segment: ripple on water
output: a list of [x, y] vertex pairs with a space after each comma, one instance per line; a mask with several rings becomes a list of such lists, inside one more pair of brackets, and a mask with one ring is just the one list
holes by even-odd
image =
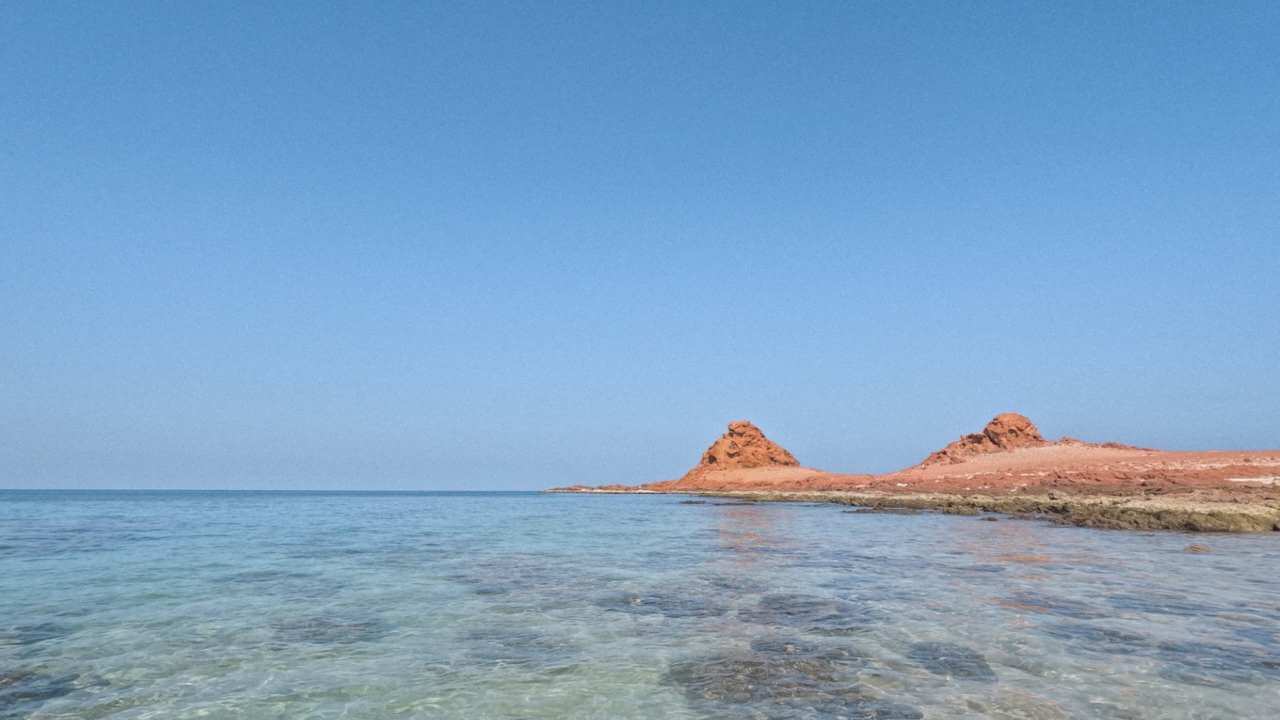
[[1250, 627], [1234, 630], [1237, 636], [1280, 653], [1280, 629], [1276, 629], [1263, 627]]
[[873, 622], [873, 612], [865, 604], [821, 596], [791, 593], [765, 594], [756, 607], [739, 609], [738, 616], [741, 621], [763, 625], [792, 627], [823, 635], [847, 635], [865, 632]]
[[64, 637], [73, 632], [69, 627], [55, 623], [46, 623], [48, 622], [25, 625], [16, 625], [0, 629], [0, 647], [7, 646], [29, 646]]
[[357, 619], [317, 616], [305, 618], [282, 620], [271, 623], [271, 627], [277, 640], [293, 644], [301, 643], [323, 645], [334, 644], [341, 645], [377, 641], [387, 636], [391, 631], [390, 625], [379, 618]]
[[1143, 635], [1085, 623], [1071, 623], [1063, 622], [1041, 626], [1041, 631], [1050, 636], [1066, 641], [1080, 643], [1083, 649], [1118, 655], [1132, 654], [1150, 647], [1150, 639]]
[[463, 637], [467, 658], [472, 664], [487, 668], [502, 666], [536, 670], [541, 673], [554, 675], [572, 671], [578, 666], [579, 645], [566, 639], [526, 629], [493, 626], [469, 630]]
[[443, 575], [444, 579], [464, 585], [502, 588], [506, 591], [523, 590], [537, 591], [564, 590], [569, 583], [583, 580], [581, 568], [568, 567], [535, 555], [505, 555], [466, 561], [460, 570]]
[[986, 682], [993, 682], [997, 679], [994, 671], [982, 655], [972, 649], [959, 644], [944, 642], [921, 642], [911, 646], [907, 654], [909, 658], [931, 673], [938, 675], [967, 680]]
[[530, 556], [504, 556], [497, 558], [486, 558], [444, 575], [442, 579], [458, 584], [489, 603], [488, 611], [506, 614], [515, 614], [533, 611], [543, 612], [580, 605], [584, 596], [615, 583], [618, 579], [603, 573], [590, 574], [580, 569], [576, 572], [558, 563]]
[[1104, 618], [1109, 617], [1108, 613], [1087, 603], [1030, 591], [1020, 591], [1012, 594], [1003, 604], [1007, 607], [1083, 620]]
[[286, 551], [285, 555], [292, 559], [301, 560], [328, 561], [351, 558], [356, 558], [376, 554], [377, 550], [371, 547], [348, 545], [338, 545], [328, 544], [323, 541], [312, 543], [301, 543]]
[[320, 576], [316, 573], [291, 570], [267, 569], [260, 569], [232, 573], [216, 578], [216, 582], [234, 584], [257, 585], [271, 585], [282, 582], [312, 579]]
[[1162, 642], [1157, 645], [1156, 656], [1165, 662], [1159, 674], [1167, 679], [1205, 686], [1216, 686], [1225, 683], [1233, 683], [1257, 685], [1280, 681], [1280, 654], [1270, 653], [1251, 647], [1238, 645], [1220, 645], [1189, 641]]
[[[967, 537], [968, 529], [993, 529], [967, 518], [869, 517], [854, 533], [831, 533], [840, 507], [671, 507], [672, 498], [290, 496], [204, 497], [177, 494], [156, 501], [48, 502], [46, 509], [0, 501], [0, 543], [19, 548], [0, 552], [0, 718], [81, 717], [316, 717], [409, 715], [450, 720], [478, 718], [797, 718], [944, 718], [1170, 720], [1273, 717], [1280, 670], [1280, 581], [1272, 576], [1280, 555], [1265, 538], [1216, 537], [1213, 555], [1171, 563], [1185, 540], [1036, 524], [1009, 524], [1003, 537]], [[128, 526], [150, 531], [151, 517], [174, 541], [164, 546], [92, 519], [109, 509], [140, 519]], [[936, 650], [908, 655], [913, 641], [958, 642], [979, 659], [955, 661]], [[1010, 554], [1051, 547], [1055, 558], [1097, 557], [1098, 565], [1045, 564]], [[68, 555], [64, 552], [101, 545], [118, 554]], [[61, 534], [67, 524], [94, 525], [99, 531]], [[311, 544], [315, 560], [290, 559]]]
[[1150, 592], [1142, 594], [1115, 594], [1108, 596], [1107, 600], [1114, 608], [1150, 614], [1185, 616], [1212, 616], [1221, 610], [1217, 607], [1209, 604], [1196, 603], [1188, 600], [1183, 596], [1169, 593]]
[[1068, 720], [1069, 716], [1063, 708], [1049, 699], [1027, 692], [1014, 689], [1003, 688], [997, 690], [989, 697], [970, 696], [963, 699], [967, 708], [991, 720]]
[[637, 615], [662, 615], [669, 618], [701, 618], [722, 616], [728, 612], [727, 606], [698, 594], [690, 593], [673, 593], [661, 591], [615, 593], [598, 599], [595, 604], [608, 611], [621, 612]]
[[342, 592], [347, 584], [317, 573], [274, 569], [262, 569], [229, 574], [217, 578], [213, 581], [221, 588], [235, 588], [242, 592], [247, 592], [257, 595], [265, 594], [302, 600], [314, 600], [333, 597]]

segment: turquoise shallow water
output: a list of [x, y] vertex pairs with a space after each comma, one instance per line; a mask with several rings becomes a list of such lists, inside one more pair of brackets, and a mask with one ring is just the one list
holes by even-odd
[[[0, 492], [0, 718], [1272, 718], [1280, 704], [1280, 537], [1198, 536], [1093, 531], [1024, 521], [847, 513], [837, 506], [702, 502], [671, 496], [594, 496], [515, 494]], [[1212, 545], [1210, 555], [1183, 552], [1192, 541]]]

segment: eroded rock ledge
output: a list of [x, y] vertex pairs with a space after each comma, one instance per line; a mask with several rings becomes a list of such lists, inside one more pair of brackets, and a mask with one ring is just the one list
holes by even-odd
[[923, 511], [962, 515], [997, 514], [1023, 519], [1040, 519], [1062, 524], [1104, 529], [1166, 530], [1193, 532], [1261, 532], [1280, 531], [1280, 503], [1223, 502], [1209, 497], [1193, 495], [1163, 498], [1066, 496], [1059, 494], [1007, 496], [974, 495], [861, 493], [832, 491], [812, 493], [797, 492], [744, 491], [740, 492], [711, 492], [694, 494], [766, 502], [821, 502], [848, 505], [880, 512]]

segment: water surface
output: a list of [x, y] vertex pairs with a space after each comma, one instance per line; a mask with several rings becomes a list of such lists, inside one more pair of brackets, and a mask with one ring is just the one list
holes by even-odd
[[[942, 516], [849, 513], [834, 505], [748, 504], [667, 496], [594, 496], [519, 494], [84, 492], [0, 491], [0, 718], [1044, 718], [1266, 718], [1280, 705], [1280, 537], [1089, 531], [1024, 521]], [[1209, 555], [1182, 551], [1192, 541], [1211, 545]]]

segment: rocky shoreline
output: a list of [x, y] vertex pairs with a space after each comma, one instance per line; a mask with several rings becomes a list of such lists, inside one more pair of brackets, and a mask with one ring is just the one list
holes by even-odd
[[848, 505], [871, 512], [919, 511], [963, 515], [997, 514], [1022, 519], [1039, 519], [1061, 524], [1103, 529], [1166, 530], [1193, 532], [1263, 532], [1280, 531], [1280, 503], [1244, 502], [1223, 502], [1193, 496], [1148, 498], [1138, 497], [1066, 496], [1059, 494], [1006, 496], [934, 494], [891, 494], [887, 493], [742, 491], [690, 493], [763, 502], [818, 502]]
[[665, 492], [633, 488], [603, 489], [583, 487], [550, 489], [551, 493], [618, 494], [666, 494], [726, 498], [747, 502], [779, 502], [834, 503], [873, 513], [932, 512], [957, 515], [1002, 515], [1010, 518], [1044, 520], [1059, 524], [1102, 529], [1250, 533], [1280, 531], [1280, 502], [1250, 501], [1238, 498], [1225, 501], [1195, 495], [1148, 497], [1066, 495], [1057, 493], [1004, 496], [937, 493], [897, 493], [830, 491], [685, 491]]

